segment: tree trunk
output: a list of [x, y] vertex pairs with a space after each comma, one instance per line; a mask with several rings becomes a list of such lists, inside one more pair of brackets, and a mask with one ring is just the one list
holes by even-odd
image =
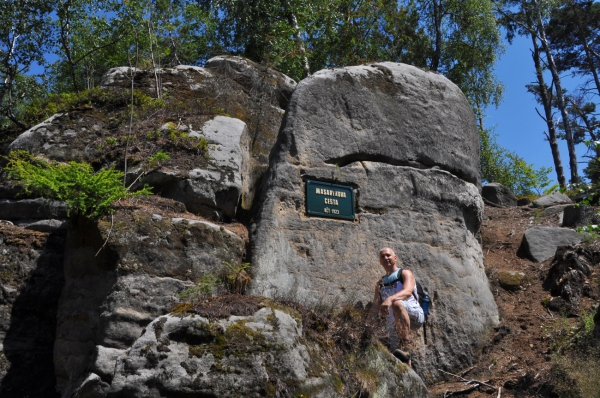
[[294, 31], [294, 38], [298, 45], [302, 54], [303, 62], [303, 79], [311, 75], [310, 71], [310, 67], [306, 53], [305, 46], [300, 34], [300, 30], [295, 12], [289, 9], [289, 6], [286, 0], [281, 0], [281, 3], [288, 17], [288, 22]]
[[441, 57], [442, 45], [442, 35], [441, 28], [442, 12], [442, 8], [441, 1], [433, 0], [433, 14], [435, 30], [435, 46], [434, 53], [431, 64], [430, 68], [433, 72], [438, 70]]
[[550, 95], [546, 89], [546, 85], [543, 76], [543, 71], [541, 65], [540, 53], [536, 37], [535, 35], [531, 35], [533, 46], [533, 53], [532, 55], [534, 62], [538, 84], [540, 88], [540, 95], [544, 109], [544, 119], [548, 127], [548, 132], [547, 136], [550, 146], [554, 162], [557, 179], [561, 188], [566, 187], [566, 181], [563, 168], [558, 145], [555, 126], [552, 116], [552, 108]]
[[577, 157], [575, 147], [574, 137], [569, 122], [569, 117], [563, 93], [561, 81], [548, 41], [546, 37], [541, 14], [537, 0], [531, 0], [534, 7], [535, 16], [538, 33], [538, 37], [542, 44], [547, 60], [549, 69], [552, 75], [556, 89], [556, 97], [563, 121], [569, 155], [569, 163], [571, 174], [571, 183], [578, 184], [580, 181], [578, 173]]

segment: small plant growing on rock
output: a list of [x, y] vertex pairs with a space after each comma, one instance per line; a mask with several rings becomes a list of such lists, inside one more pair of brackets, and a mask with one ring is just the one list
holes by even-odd
[[213, 296], [218, 289], [218, 288], [222, 283], [220, 279], [211, 274], [206, 274], [196, 281], [196, 285], [188, 288], [178, 295], [178, 298], [183, 301], [195, 303], [205, 298]]
[[27, 193], [35, 193], [45, 198], [60, 200], [67, 203], [70, 214], [80, 215], [89, 218], [97, 218], [108, 214], [114, 211], [112, 205], [115, 201], [129, 197], [152, 194], [148, 188], [144, 188], [136, 192], [131, 192], [122, 186], [123, 173], [113, 168], [103, 169], [95, 172], [89, 164], [72, 161], [67, 164], [47, 161], [33, 156], [25, 151], [13, 151], [6, 158], [8, 162], [5, 168], [10, 178], [20, 181]]
[[238, 294], [243, 294], [247, 288], [251, 280], [251, 278], [246, 271], [250, 266], [250, 263], [242, 263], [238, 266], [235, 266], [228, 262], [224, 261], [222, 262], [229, 268], [224, 271], [224, 279], [226, 286], [230, 292]]

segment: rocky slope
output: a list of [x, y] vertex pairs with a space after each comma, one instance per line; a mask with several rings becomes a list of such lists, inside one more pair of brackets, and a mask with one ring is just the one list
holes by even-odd
[[[593, 314], [600, 300], [600, 246], [597, 241], [585, 242], [575, 248], [568, 248], [540, 263], [518, 257], [517, 252], [525, 232], [532, 227], [560, 227], [561, 212], [549, 215], [547, 209], [537, 209], [526, 206], [522, 207], [499, 208], [487, 206], [484, 215], [481, 232], [484, 262], [498, 308], [501, 321], [477, 360], [471, 365], [452, 373], [458, 375], [463, 374], [464, 379], [484, 381], [502, 391], [482, 386], [460, 395], [474, 398], [494, 396], [511, 397], [598, 397], [600, 389], [598, 367], [598, 343], [593, 340]], [[590, 265], [590, 274], [580, 281], [579, 303], [574, 308], [565, 307], [560, 296], [544, 287], [550, 270], [562, 264], [573, 270], [576, 263]], [[446, 381], [430, 386], [431, 397], [447, 397], [449, 393], [471, 388], [454, 376], [447, 375]], [[588, 358], [582, 351], [593, 356]], [[511, 279], [510, 274], [519, 276]]]

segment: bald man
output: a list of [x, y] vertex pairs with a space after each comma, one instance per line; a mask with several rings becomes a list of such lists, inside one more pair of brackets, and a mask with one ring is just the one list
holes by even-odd
[[386, 273], [375, 287], [375, 294], [370, 316], [374, 317], [378, 314], [387, 318], [388, 324], [394, 326], [400, 341], [400, 348], [392, 352], [395, 356], [410, 366], [410, 329], [411, 321], [420, 326], [425, 320], [423, 311], [419, 303], [415, 279], [412, 272], [398, 267], [398, 257], [391, 248], [382, 248], [379, 253], [379, 261]]

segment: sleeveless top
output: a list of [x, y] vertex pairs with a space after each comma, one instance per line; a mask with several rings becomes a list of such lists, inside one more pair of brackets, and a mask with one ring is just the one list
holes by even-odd
[[[400, 268], [390, 274], [383, 277], [381, 281], [383, 285], [380, 288], [380, 292], [381, 300], [384, 301], [389, 297], [403, 289], [403, 284], [401, 280], [401, 275], [402, 269]], [[418, 304], [418, 296], [416, 282], [415, 284], [412, 295], [408, 298], [402, 301], [407, 302], [414, 302]]]

